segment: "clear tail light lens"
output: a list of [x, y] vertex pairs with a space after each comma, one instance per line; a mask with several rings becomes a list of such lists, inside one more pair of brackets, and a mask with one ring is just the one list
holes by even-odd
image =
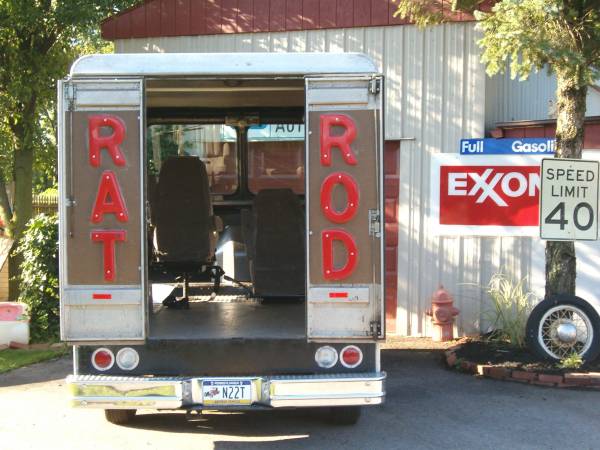
[[110, 369], [114, 365], [115, 359], [114, 354], [109, 349], [103, 348], [99, 348], [93, 352], [91, 359], [92, 364], [94, 368], [100, 371], [105, 371]]
[[341, 352], [340, 360], [341, 360], [343, 366], [347, 368], [354, 368], [360, 365], [362, 361], [363, 357], [362, 351], [357, 347], [353, 345], [350, 345], [343, 348]]
[[336, 364], [338, 359], [338, 354], [334, 347], [328, 346], [322, 346], [324, 347], [319, 347], [315, 353], [315, 360], [320, 367], [325, 368], [331, 368]]
[[138, 366], [139, 362], [139, 355], [137, 351], [130, 347], [126, 347], [119, 350], [116, 356], [116, 362], [119, 368], [123, 370], [133, 370]]

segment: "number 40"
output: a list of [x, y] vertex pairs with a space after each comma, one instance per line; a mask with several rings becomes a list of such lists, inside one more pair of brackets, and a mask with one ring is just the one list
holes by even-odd
[[[576, 205], [573, 211], [573, 223], [578, 230], [585, 231], [591, 228], [594, 222], [594, 211], [590, 204], [586, 202], [581, 202]], [[549, 224], [559, 224], [562, 231], [569, 222], [565, 217], [565, 202], [561, 202], [544, 218], [544, 223]], [[582, 209], [587, 211], [587, 222], [582, 224], [580, 214]]]

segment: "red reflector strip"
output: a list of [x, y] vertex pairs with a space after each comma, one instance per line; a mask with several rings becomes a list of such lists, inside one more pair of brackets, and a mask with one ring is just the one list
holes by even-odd
[[92, 297], [93, 297], [94, 300], [108, 300], [112, 299], [112, 295], [110, 294], [104, 294], [94, 293]]
[[348, 297], [348, 293], [346, 292], [330, 292], [329, 294], [329, 298], [346, 298]]

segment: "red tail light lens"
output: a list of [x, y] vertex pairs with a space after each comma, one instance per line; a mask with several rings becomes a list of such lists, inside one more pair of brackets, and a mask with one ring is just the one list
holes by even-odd
[[93, 352], [91, 360], [92, 364], [97, 370], [101, 371], [105, 371], [110, 369], [114, 364], [115, 359], [113, 353], [108, 349], [104, 348], [100, 348]]
[[348, 368], [354, 368], [360, 365], [362, 361], [363, 357], [362, 351], [357, 346], [351, 345], [343, 348], [341, 352], [341, 357], [340, 359], [343, 365]]

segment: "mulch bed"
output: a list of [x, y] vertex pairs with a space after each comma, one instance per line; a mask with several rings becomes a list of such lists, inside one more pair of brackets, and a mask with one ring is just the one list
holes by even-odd
[[583, 365], [577, 369], [561, 369], [553, 362], [541, 360], [527, 350], [514, 348], [505, 343], [473, 338], [464, 338], [445, 352], [446, 364], [452, 368], [484, 377], [547, 386], [588, 388], [600, 390], [600, 361], [597, 360]]

